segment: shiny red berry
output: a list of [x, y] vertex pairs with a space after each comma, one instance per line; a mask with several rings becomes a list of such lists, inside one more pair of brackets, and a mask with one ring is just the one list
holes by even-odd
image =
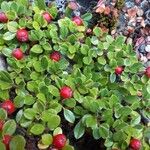
[[65, 86], [61, 88], [60, 91], [60, 95], [63, 99], [67, 99], [72, 97], [73, 96], [73, 92], [71, 88], [69, 86]]
[[130, 143], [130, 147], [134, 150], [140, 150], [141, 146], [141, 141], [137, 139], [133, 138], [134, 139], [131, 139]]
[[44, 19], [49, 23], [52, 21], [52, 16], [47, 12], [45, 12], [42, 14]]
[[53, 137], [53, 145], [55, 148], [62, 149], [65, 145], [67, 140], [65, 135], [63, 134], [59, 134]]
[[13, 102], [10, 100], [4, 100], [6, 101], [2, 102], [1, 107], [2, 108], [6, 110], [9, 115], [10, 115], [15, 111], [15, 107]]
[[3, 23], [7, 23], [8, 21], [8, 19], [5, 13], [4, 12], [0, 12], [0, 22]]
[[18, 40], [18, 41], [23, 42], [27, 42], [29, 39], [28, 31], [25, 29], [19, 29], [16, 34], [16, 36]]
[[0, 131], [2, 131], [4, 123], [6, 123], [2, 120], [0, 120]]
[[83, 23], [82, 19], [78, 16], [74, 16], [76, 17], [72, 18], [72, 21], [78, 26], [82, 25]]
[[147, 68], [146, 69], [145, 74], [149, 79], [150, 77], [150, 67], [149, 67]]
[[55, 51], [50, 54], [50, 59], [57, 62], [61, 59], [61, 54], [57, 51]]
[[2, 141], [5, 145], [6, 146], [6, 150], [9, 150], [9, 144], [12, 138], [12, 136], [8, 135], [4, 135]]
[[16, 58], [17, 60], [21, 60], [23, 57], [23, 53], [21, 49], [19, 48], [15, 49], [14, 49], [12, 53], [12, 56]]
[[115, 73], [118, 75], [122, 74], [123, 70], [124, 70], [123, 67], [119, 66], [120, 67], [115, 68]]

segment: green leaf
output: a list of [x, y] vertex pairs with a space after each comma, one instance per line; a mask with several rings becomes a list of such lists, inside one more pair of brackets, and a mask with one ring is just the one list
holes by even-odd
[[49, 88], [50, 93], [54, 96], [57, 97], [61, 94], [59, 94], [59, 89], [52, 85], [50, 85]]
[[76, 105], [76, 100], [72, 98], [70, 99], [66, 99], [64, 102], [65, 105], [70, 108], [74, 108]]
[[79, 122], [78, 123], [75, 127], [74, 130], [74, 135], [76, 139], [77, 139], [81, 138], [84, 134], [85, 132], [85, 128], [82, 123], [81, 121]]
[[91, 13], [87, 13], [81, 16], [81, 17], [84, 21], [88, 21], [92, 18], [92, 14]]
[[31, 127], [30, 132], [34, 134], [35, 135], [39, 135], [43, 133], [45, 128], [42, 124], [37, 123], [35, 124]]
[[6, 150], [6, 146], [0, 141], [0, 150]]
[[30, 95], [26, 95], [24, 100], [24, 104], [28, 105], [32, 105], [35, 101], [34, 97]]
[[7, 114], [6, 110], [5, 110], [2, 108], [0, 108], [0, 120], [5, 120], [7, 118]]
[[147, 91], [150, 95], [150, 84], [148, 84], [146, 90], [147, 88]]
[[98, 63], [102, 65], [105, 65], [106, 63], [106, 61], [104, 57], [102, 56], [98, 58]]
[[99, 129], [99, 133], [102, 138], [105, 139], [108, 137], [109, 133], [109, 128], [105, 127], [107, 126], [101, 125], [100, 125]]
[[35, 0], [35, 4], [42, 10], [45, 10], [46, 7], [45, 0]]
[[82, 44], [81, 49], [80, 49], [82, 54], [85, 55], [87, 55], [89, 50], [89, 46], [84, 44]]
[[11, 140], [9, 145], [11, 150], [25, 150], [26, 141], [25, 140], [23, 136], [17, 135], [18, 136], [14, 136]]
[[75, 117], [73, 113], [74, 112], [69, 111], [71, 110], [65, 109], [64, 110], [64, 116], [67, 121], [71, 123], [74, 123], [75, 119]]
[[53, 132], [53, 136], [60, 134], [64, 133], [63, 132], [61, 128], [59, 127], [57, 127]]
[[48, 122], [48, 126], [50, 130], [54, 130], [55, 128], [59, 126], [61, 119], [58, 115], [51, 114], [51, 116], [49, 116]]
[[16, 129], [16, 124], [14, 120], [10, 119], [11, 120], [8, 120], [4, 125], [2, 133], [3, 131], [3, 135], [6, 134], [7, 134], [11, 135], [15, 133]]
[[89, 115], [86, 119], [86, 121], [85, 122], [87, 127], [96, 128], [97, 126], [97, 121], [95, 117], [91, 115]]
[[114, 73], [110, 75], [110, 79], [111, 83], [114, 83], [116, 79], [116, 73], [115, 75]]
[[74, 148], [70, 145], [66, 145], [66, 146], [61, 149], [63, 150], [74, 150]]
[[92, 60], [91, 57], [84, 57], [83, 60], [84, 64], [89, 65], [90, 64]]
[[42, 47], [39, 45], [34, 45], [31, 49], [32, 52], [38, 54], [42, 53], [43, 51]]
[[21, 96], [16, 96], [14, 100], [14, 103], [17, 108], [21, 108], [24, 104], [24, 98]]
[[42, 143], [45, 145], [51, 145], [53, 140], [53, 138], [51, 134], [43, 134], [42, 137]]
[[10, 10], [10, 3], [6, 2], [8, 1], [4, 1], [1, 3], [1, 7], [2, 11], [6, 12]]
[[36, 109], [32, 108], [29, 108], [25, 109], [24, 113], [24, 117], [30, 120], [33, 120], [35, 117], [37, 113]]
[[13, 33], [14, 32], [15, 33], [16, 32], [18, 27], [18, 23], [14, 21], [11, 21], [7, 23], [7, 27], [9, 31]]
[[7, 41], [9, 41], [13, 39], [14, 39], [14, 38], [16, 34], [17, 33], [13, 33], [8, 31], [9, 32], [7, 32], [3, 35], [3, 39]]
[[101, 29], [99, 27], [95, 27], [93, 30], [93, 32], [98, 38], [101, 34]]

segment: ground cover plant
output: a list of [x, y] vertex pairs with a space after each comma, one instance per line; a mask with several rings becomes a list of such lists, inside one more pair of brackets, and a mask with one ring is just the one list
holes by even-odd
[[[87, 132], [93, 139], [103, 141], [104, 149], [113, 150], [111, 149], [125, 150], [129, 148], [135, 150], [149, 150], [149, 145], [150, 131], [149, 127], [150, 87], [150, 67], [145, 68], [141, 62], [139, 62], [137, 57], [130, 44], [125, 44], [126, 37], [120, 36], [114, 38], [107, 33], [102, 31], [100, 27], [88, 28], [88, 22], [92, 16], [88, 13], [80, 17], [69, 18], [65, 16], [60, 19], [55, 5], [48, 6], [47, 8], [43, 2], [30, 6], [26, 0], [17, 0], [6, 3], [5, 1], [1, 3], [0, 22], [0, 47], [1, 53], [5, 56], [7, 64], [7, 71], [0, 71], [0, 150], [19, 150], [28, 149], [26, 140], [22, 134], [17, 132], [21, 127], [28, 135], [32, 135], [37, 141], [37, 149], [60, 150], [69, 150], [78, 149], [78, 147], [73, 148], [76, 144], [70, 139], [74, 137], [80, 140]], [[72, 133], [65, 132], [68, 128]], [[84, 144], [81, 148], [84, 150]]]

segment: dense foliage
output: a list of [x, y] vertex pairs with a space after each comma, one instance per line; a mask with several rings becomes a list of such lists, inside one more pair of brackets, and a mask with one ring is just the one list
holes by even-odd
[[[129, 147], [133, 148], [138, 146], [145, 150], [149, 150], [149, 145], [150, 131], [148, 127], [149, 123], [150, 89], [149, 71], [144, 68], [142, 63], [138, 61], [137, 57], [130, 44], [125, 44], [126, 37], [120, 36], [115, 39], [106, 33], [103, 33], [99, 27], [95, 27], [91, 33], [87, 32], [87, 23], [91, 16], [90, 14], [84, 14], [81, 18], [77, 17], [72, 19], [66, 17], [58, 19], [57, 9], [54, 5], [47, 7], [41, 5], [29, 6], [27, 1], [21, 0], [7, 3], [4, 1], [1, 5], [1, 9], [4, 21], [0, 20], [0, 49], [2, 54], [5, 55], [8, 66], [7, 71], [0, 71], [0, 98], [1, 102], [0, 117], [1, 121], [6, 121], [3, 125], [0, 136], [1, 137], [0, 148], [1, 150], [5, 149], [3, 139], [7, 135], [12, 136], [16, 129], [16, 123], [23, 128], [27, 129], [28, 133], [37, 136], [41, 139], [38, 145], [39, 149], [48, 149], [52, 144], [56, 148], [61, 148], [64, 150], [72, 150], [73, 148], [63, 133], [62, 125], [64, 122], [63, 118], [71, 124], [64, 128], [69, 128], [74, 125], [74, 135], [76, 139], [81, 138], [85, 132], [90, 132], [94, 139], [105, 139], [104, 145], [109, 149], [119, 149], [124, 150]], [[22, 136], [17, 135], [12, 138], [10, 145], [10, 149], [17, 150], [17, 143], [23, 150], [26, 142]], [[6, 101], [12, 108], [6, 106]], [[61, 138], [62, 142], [56, 140]], [[11, 119], [8, 119], [7, 114]], [[134, 143], [139, 143], [136, 146]]]

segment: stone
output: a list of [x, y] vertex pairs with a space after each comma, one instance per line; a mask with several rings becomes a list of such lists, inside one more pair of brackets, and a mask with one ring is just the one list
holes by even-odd
[[148, 45], [145, 47], [145, 51], [150, 52], [150, 45]]
[[0, 55], [0, 71], [4, 71], [7, 69], [6, 65], [7, 67], [6, 62], [4, 58], [3, 55]]

